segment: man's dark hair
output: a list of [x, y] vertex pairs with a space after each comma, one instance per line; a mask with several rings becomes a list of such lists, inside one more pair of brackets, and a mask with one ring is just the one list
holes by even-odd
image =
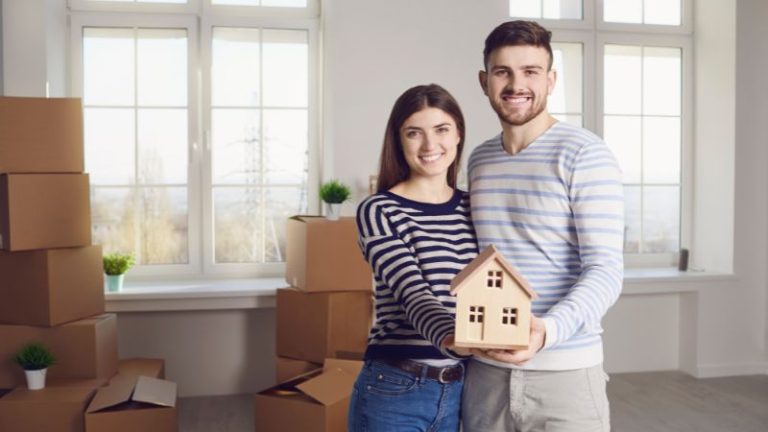
[[522, 46], [526, 45], [540, 47], [546, 49], [549, 55], [549, 61], [548, 70], [551, 69], [553, 61], [553, 52], [550, 44], [551, 36], [551, 32], [547, 30], [536, 22], [520, 20], [504, 22], [495, 28], [488, 36], [485, 41], [485, 45], [483, 53], [484, 57], [484, 67], [487, 69], [489, 57], [494, 50], [506, 46]]

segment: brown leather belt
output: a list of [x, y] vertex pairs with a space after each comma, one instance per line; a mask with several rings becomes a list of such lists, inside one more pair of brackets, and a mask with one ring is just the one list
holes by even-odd
[[454, 366], [444, 367], [436, 367], [406, 359], [377, 359], [374, 361], [379, 361], [390, 366], [400, 369], [416, 377], [426, 376], [427, 378], [432, 379], [444, 384], [462, 379], [464, 372], [464, 368], [461, 363]]

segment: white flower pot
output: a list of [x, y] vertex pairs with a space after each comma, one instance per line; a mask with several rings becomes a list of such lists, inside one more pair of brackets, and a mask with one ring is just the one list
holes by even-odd
[[28, 388], [30, 390], [39, 390], [45, 388], [45, 382], [47, 369], [42, 369], [38, 370], [25, 370]]
[[120, 275], [106, 275], [106, 291], [110, 293], [116, 292], [120, 292], [122, 289], [124, 277], [124, 274]]
[[327, 213], [326, 211], [326, 216], [327, 220], [335, 221], [339, 219], [340, 210], [341, 206], [341, 203], [326, 203]]

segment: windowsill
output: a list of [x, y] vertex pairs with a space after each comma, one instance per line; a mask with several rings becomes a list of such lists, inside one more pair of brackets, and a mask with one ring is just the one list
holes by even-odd
[[[208, 310], [230, 310], [274, 308], [276, 289], [288, 286], [283, 278], [261, 278], [259, 279], [234, 279], [197, 282], [188, 281], [137, 282], [127, 284], [121, 293], [106, 293], [106, 312], [146, 312]], [[737, 277], [733, 274], [698, 271], [681, 272], [671, 268], [626, 269], [624, 288], [621, 295], [627, 296], [695, 292], [714, 285], [709, 282], [735, 281]]]

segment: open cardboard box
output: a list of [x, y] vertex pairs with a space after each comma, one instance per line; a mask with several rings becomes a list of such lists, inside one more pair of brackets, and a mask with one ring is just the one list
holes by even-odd
[[123, 375], [144, 376], [161, 379], [165, 379], [165, 359], [139, 358], [132, 358], [130, 359], [120, 359], [118, 365], [118, 376]]
[[307, 373], [259, 393], [255, 396], [254, 407], [256, 431], [265, 432], [301, 431], [306, 432], [339, 432], [347, 430], [347, 415], [350, 397], [354, 383], [364, 363], [358, 361], [331, 359], [326, 359], [323, 369]]
[[80, 98], [42, 98], [20, 97], [0, 97], [0, 173], [81, 173], [84, 168], [83, 112]]
[[358, 236], [355, 218], [343, 217], [336, 221], [330, 221], [323, 217], [303, 216], [295, 216], [288, 219], [286, 230], [286, 281], [290, 285], [304, 291], [372, 291], [373, 282], [371, 268], [364, 259], [358, 245]]
[[281, 383], [308, 372], [314, 371], [322, 368], [323, 365], [303, 360], [300, 360], [277, 356], [276, 361], [276, 383]]
[[303, 292], [293, 288], [277, 289], [276, 310], [276, 352], [278, 356], [321, 363], [327, 358], [337, 358], [339, 352], [365, 352], [367, 345], [368, 334], [372, 324], [372, 294], [368, 292]]
[[89, 178], [87, 174], [0, 174], [0, 249], [12, 251], [87, 246], [91, 245], [91, 224]]
[[79, 248], [67, 248], [12, 252], [0, 251], [0, 319], [0, 323], [48, 327], [104, 313], [104, 294], [101, 246], [89, 246]]
[[131, 432], [135, 431], [174, 432], [178, 430], [176, 405], [177, 399], [177, 388], [176, 383], [146, 376], [118, 375], [105, 387], [99, 389], [87, 409], [85, 416], [86, 432]]

